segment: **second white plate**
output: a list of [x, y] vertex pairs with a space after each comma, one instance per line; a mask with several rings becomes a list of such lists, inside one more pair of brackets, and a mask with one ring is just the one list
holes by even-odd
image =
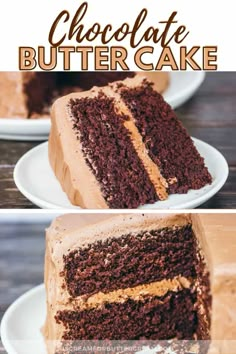
[[46, 297], [44, 285], [40, 285], [27, 292], [16, 300], [8, 309], [4, 315], [1, 325], [1, 338], [4, 346], [8, 354], [45, 354], [47, 353], [41, 329], [44, 323], [46, 316]]
[[[47, 140], [50, 129], [50, 118], [38, 119], [12, 119], [0, 118], [0, 139], [13, 140], [37, 140], [35, 141]], [[164, 97], [167, 102], [174, 108], [178, 107], [192, 97], [203, 81], [205, 76], [205, 72], [170, 72], [170, 84], [168, 88], [164, 93]]]
[[[51, 168], [48, 159], [48, 142], [39, 145], [25, 154], [18, 162], [14, 171], [14, 179], [18, 188], [24, 196], [39, 207], [49, 209], [79, 209], [79, 207], [73, 206], [69, 201], [65, 193], [64, 193]], [[159, 201], [153, 204], [145, 205], [140, 209], [185, 209], [194, 208], [204, 203], [217, 193], [224, 184], [228, 176], [228, 166], [226, 160], [218, 150], [200, 140], [193, 138], [196, 147], [200, 154], [204, 157], [206, 165], [213, 178], [212, 184], [204, 187], [199, 190], [191, 190], [186, 194], [181, 194], [171, 195], [166, 201]]]

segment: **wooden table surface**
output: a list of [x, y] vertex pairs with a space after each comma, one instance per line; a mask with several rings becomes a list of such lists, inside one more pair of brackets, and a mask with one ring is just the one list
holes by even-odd
[[[180, 118], [191, 135], [204, 141], [210, 144], [219, 150], [226, 158], [230, 167], [230, 172], [229, 177], [225, 185], [219, 193], [200, 208], [236, 208], [236, 103], [236, 73], [218, 73], [207, 73], [206, 79], [199, 90], [193, 98], [177, 110], [178, 117]], [[38, 144], [40, 142], [24, 142], [6, 141], [0, 140], [0, 208], [35, 208], [35, 206], [22, 195], [17, 189], [13, 180], [13, 169], [18, 159], [27, 151]]]
[[[18, 222], [4, 222], [0, 220], [0, 302], [0, 322], [4, 313], [10, 304], [14, 301], [21, 295], [33, 287], [42, 283], [43, 281], [44, 257], [45, 241], [44, 243], [45, 228], [49, 226], [49, 222], [20, 223]], [[1, 346], [1, 339], [0, 341], [0, 353], [6, 353]], [[22, 214], [16, 217], [21, 218]], [[1, 215], [1, 219], [5, 217]]]

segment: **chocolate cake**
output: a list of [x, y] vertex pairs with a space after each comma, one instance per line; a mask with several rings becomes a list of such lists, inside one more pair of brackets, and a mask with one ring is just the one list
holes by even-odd
[[[223, 222], [220, 215], [210, 216], [206, 215], [176, 214], [131, 214], [114, 216], [102, 214], [73, 214], [62, 216], [56, 219], [47, 231], [45, 267], [45, 281], [47, 296], [47, 318], [43, 330], [49, 354], [56, 353], [77, 353], [67, 348], [75, 343], [80, 346], [81, 341], [125, 341], [141, 341], [145, 343], [157, 343], [156, 341], [179, 340], [186, 345], [186, 341], [190, 341], [191, 348], [196, 347], [197, 351], [184, 351], [190, 353], [206, 353], [210, 343], [214, 347], [214, 340], [221, 340], [215, 344], [221, 353], [230, 353], [222, 349], [229, 339], [233, 339], [236, 334], [236, 321], [229, 311], [231, 305], [235, 309], [235, 260], [233, 231], [229, 221]], [[222, 234], [224, 237], [224, 246], [222, 246]]]
[[[49, 108], [55, 99], [62, 95], [77, 91], [87, 90], [95, 86], [103, 86], [111, 82], [118, 80], [122, 80], [128, 77], [133, 77], [140, 74], [132, 72], [67, 72], [69, 73], [61, 72], [0, 72], [0, 117], [5, 118], [40, 118], [49, 116]], [[167, 88], [169, 79], [168, 73], [151, 73], [152, 78], [156, 83], [156, 87], [159, 92], [163, 92]]]
[[52, 109], [52, 126], [49, 141], [49, 159], [56, 176], [72, 204], [87, 208], [136, 208], [142, 205], [166, 199], [171, 193], [186, 193], [191, 189], [199, 189], [212, 181], [203, 159], [198, 152], [186, 130], [177, 118], [174, 112], [148, 79], [140, 75], [110, 84], [101, 88], [96, 87], [88, 91], [68, 95], [56, 101]]

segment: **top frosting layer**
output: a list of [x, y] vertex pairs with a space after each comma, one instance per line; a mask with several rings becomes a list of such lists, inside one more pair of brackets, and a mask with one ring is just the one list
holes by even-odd
[[[163, 213], [153, 214], [123, 214], [89, 213], [83, 214], [67, 214], [57, 217], [47, 231], [49, 242], [53, 244], [59, 241], [67, 243], [67, 238], [70, 244], [75, 243], [79, 247], [100, 238], [107, 238], [111, 235], [118, 237], [122, 232], [127, 233], [130, 227], [134, 231], [147, 230], [153, 227], [160, 228], [174, 226], [183, 226], [193, 221], [198, 238], [201, 237], [204, 249], [203, 251], [208, 254], [208, 260], [215, 275], [225, 275], [236, 276], [236, 233], [235, 218], [234, 214], [197, 214], [167, 214]], [[204, 235], [199, 236], [200, 233]]]
[[53, 246], [53, 257], [62, 257], [69, 249], [71, 250], [76, 247], [84, 247], [87, 245], [99, 240], [105, 240], [111, 237], [119, 237], [123, 234], [128, 234], [132, 229], [132, 232], [137, 233], [141, 231], [147, 231], [153, 229], [157, 230], [161, 228], [176, 226], [183, 226], [188, 224], [192, 221], [190, 215], [186, 214], [120, 214], [116, 215], [108, 214], [99, 214], [69, 214], [56, 218], [50, 227], [47, 231], [48, 242]]

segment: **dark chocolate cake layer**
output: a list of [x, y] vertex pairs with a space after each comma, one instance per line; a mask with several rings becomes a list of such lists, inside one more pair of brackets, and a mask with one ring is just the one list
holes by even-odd
[[49, 106], [52, 102], [53, 96], [55, 89], [55, 83], [56, 73], [51, 73], [39, 72], [34, 75], [31, 79], [24, 84], [24, 92], [27, 98], [27, 102], [26, 103], [30, 118], [34, 113], [39, 115], [49, 111]]
[[177, 118], [174, 112], [158, 92], [154, 91], [151, 84], [144, 81], [142, 86], [135, 88], [131, 88], [121, 87], [119, 92], [126, 105], [128, 106], [135, 120], [135, 123], [142, 137], [150, 157], [159, 167], [161, 173], [169, 184], [169, 193], [186, 193], [190, 189], [199, 189], [207, 184], [211, 183], [212, 179], [207, 169], [204, 164], [204, 160], [199, 154], [186, 130]]
[[107, 303], [101, 308], [79, 311], [59, 311], [56, 316], [56, 321], [63, 324], [65, 329], [63, 340], [83, 340], [110, 339], [114, 340], [139, 339], [144, 339], [157, 340], [174, 338], [181, 339], [193, 339], [198, 327], [198, 316], [196, 307], [194, 305], [196, 301], [196, 293], [187, 288], [177, 293], [173, 292], [168, 292], [165, 296], [148, 298], [142, 301], [137, 301], [130, 299], [122, 303]]
[[114, 100], [101, 93], [96, 98], [87, 98], [71, 100], [69, 105], [74, 125], [74, 131], [80, 141], [85, 159], [100, 185], [102, 194], [105, 200], [110, 208], [136, 208], [141, 205], [148, 203], [154, 203], [158, 198], [154, 187], [150, 180], [149, 176], [131, 141], [129, 132], [123, 125], [124, 121], [128, 119], [126, 115], [117, 113], [114, 104]]
[[72, 297], [80, 296], [85, 294], [90, 295], [100, 291], [105, 293], [119, 289], [122, 289], [165, 279], [171, 279], [180, 275], [187, 278], [192, 278], [196, 277], [197, 251], [195, 238], [190, 224], [188, 226], [175, 228], [164, 228], [160, 230], [146, 231], [139, 234], [130, 234], [117, 238], [110, 238], [104, 241], [98, 241], [84, 248], [72, 251], [64, 256], [64, 274], [66, 285], [69, 292]]
[[66, 86], [74, 86], [79, 87], [83, 90], [90, 90], [94, 86], [99, 86], [97, 87], [105, 86], [109, 83], [120, 80], [123, 80], [128, 77], [134, 77], [136, 72], [78, 72], [67, 72], [69, 73], [62, 72], [58, 72], [57, 75], [57, 84], [58, 88], [63, 88]]

